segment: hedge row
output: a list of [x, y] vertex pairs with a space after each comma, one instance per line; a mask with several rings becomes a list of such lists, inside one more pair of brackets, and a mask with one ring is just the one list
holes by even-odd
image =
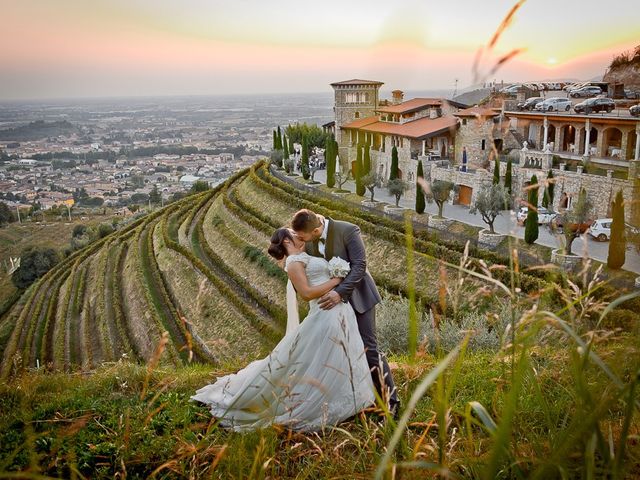
[[190, 250], [169, 238], [165, 228], [163, 231], [163, 238], [166, 246], [171, 249], [182, 255], [191, 262], [194, 267], [200, 271], [225, 298], [231, 302], [242, 315], [244, 315], [256, 330], [260, 331], [264, 336], [275, 342], [279, 340], [279, 335], [269, 329], [266, 329], [265, 326], [255, 313], [245, 302], [240, 299], [232, 289], [211, 272], [209, 268]]
[[[181, 350], [188, 355], [189, 351], [193, 353], [193, 359], [200, 362], [206, 362], [217, 363], [217, 359], [198, 336], [193, 336], [192, 329], [188, 328], [188, 324], [183, 319], [179, 313], [177, 307], [179, 303], [173, 294], [164, 272], [159, 267], [154, 253], [150, 259], [154, 279], [157, 285], [167, 309], [171, 312], [171, 316], [174, 320], [180, 334], [184, 340], [184, 344]], [[155, 228], [166, 229], [166, 215], [154, 226], [148, 238], [150, 252], [155, 252], [155, 247], [153, 243], [153, 238], [155, 235]]]
[[[152, 320], [153, 324], [158, 335], [161, 335], [166, 329], [158, 315], [156, 308], [153, 305], [153, 299], [151, 295], [150, 290], [145, 277], [144, 268], [142, 264], [142, 255], [141, 251], [145, 246], [141, 246], [142, 238], [141, 232], [146, 227], [145, 223], [136, 234], [133, 239], [135, 247], [135, 251], [130, 251], [135, 264], [134, 272], [135, 280], [142, 291], [144, 299], [148, 307], [148, 311]], [[169, 341], [165, 350], [168, 355], [170, 362], [177, 366], [180, 362], [174, 344]]]
[[56, 318], [59, 294], [62, 286], [70, 275], [71, 271], [67, 269], [63, 271], [56, 281], [54, 289], [54, 293], [50, 295], [47, 309], [45, 319], [37, 335], [36, 342], [35, 354], [38, 355], [43, 365], [48, 365], [53, 359], [53, 335]]
[[[79, 322], [78, 333], [79, 339], [75, 344], [82, 347], [77, 353], [78, 361], [82, 361], [82, 365], [89, 368], [93, 365], [96, 358], [96, 350], [103, 355], [102, 347], [102, 343], [99, 338], [94, 338], [91, 331], [91, 327], [96, 326], [97, 322], [95, 314], [95, 309], [91, 308], [90, 301], [90, 296], [87, 289], [87, 278], [90, 272], [91, 261], [88, 260], [81, 270], [76, 291], [79, 305], [76, 308]], [[72, 366], [70, 361], [67, 369], [71, 370]], [[73, 332], [70, 331], [70, 337], [73, 338]]]
[[113, 320], [119, 335], [124, 351], [132, 355], [134, 360], [141, 360], [140, 351], [128, 326], [128, 324], [122, 303], [121, 280], [124, 267], [124, 262], [128, 248], [128, 243], [121, 240], [115, 248], [115, 254], [113, 257], [113, 269], [110, 270], [107, 281], [111, 297], [110, 301], [113, 312]]
[[178, 346], [182, 347], [185, 343], [184, 338], [177, 334], [177, 330], [174, 319], [167, 319], [162, 310], [161, 301], [154, 287], [154, 282], [149, 259], [148, 229], [153, 220], [144, 224], [138, 235], [137, 241], [138, 251], [138, 268], [140, 275], [138, 278], [142, 283], [145, 299], [154, 322], [159, 332], [167, 331], [172, 341], [167, 344], [167, 351], [170, 355], [171, 361], [176, 365], [180, 363], [181, 359], [186, 359], [186, 352], [182, 351], [178, 351]]
[[197, 223], [195, 234], [198, 238], [199, 243], [209, 260], [224, 272], [224, 274], [228, 277], [242, 289], [259, 305], [270, 314], [273, 319], [283, 328], [286, 326], [287, 318], [286, 310], [270, 301], [259, 292], [245, 279], [241, 276], [218, 255], [212, 250], [205, 237], [203, 228], [203, 224], [205, 216], [203, 215]]
[[238, 205], [236, 196], [233, 191], [229, 187], [223, 194], [223, 203], [226, 208], [230, 210], [230, 212], [238, 218], [258, 231], [263, 233], [270, 237], [273, 233], [274, 229], [270, 223], [261, 220], [243, 209]]
[[[37, 326], [43, 319], [44, 304], [49, 298], [46, 291], [43, 288], [36, 300], [35, 308], [28, 321], [28, 326], [24, 340], [21, 342], [22, 354], [21, 352], [23, 365], [30, 365], [31, 353]], [[48, 278], [47, 281], [46, 286], [50, 287], [53, 283], [58, 274], [56, 271], [56, 274]]]
[[[86, 338], [80, 337], [80, 329], [82, 322], [86, 325], [92, 323], [88, 318], [90, 313], [95, 315], [93, 310], [89, 305], [90, 298], [87, 292], [87, 278], [90, 272], [91, 263], [88, 263], [81, 271], [72, 297], [71, 306], [68, 335], [69, 333], [69, 363], [68, 368], [71, 369], [74, 364], [82, 364], [83, 351], [90, 347], [91, 343], [86, 343]], [[93, 341], [100, 341], [102, 352], [103, 348], [101, 338], [94, 338]], [[97, 291], [97, 298], [99, 298], [101, 292]]]
[[[165, 272], [157, 266], [163, 282], [164, 288], [168, 296], [172, 306], [176, 306], [176, 314], [180, 319], [181, 324], [187, 337], [191, 339], [192, 345], [192, 350], [196, 352], [199, 358], [204, 359], [211, 363], [217, 364], [220, 360], [210, 350], [203, 339], [196, 332], [191, 323], [184, 321], [177, 310], [179, 302], [171, 288]], [[164, 248], [169, 248], [164, 244], [165, 232], [168, 237], [170, 235], [167, 215], [160, 220], [160, 236], [162, 240]]]
[[61, 310], [58, 316], [59, 316], [61, 320], [58, 326], [58, 330], [53, 343], [53, 363], [56, 368], [65, 366], [65, 352], [66, 330], [67, 314], [72, 291], [75, 283], [75, 278], [80, 264], [80, 260], [76, 260], [76, 261], [70, 270], [70, 274], [68, 278], [68, 286], [61, 305]]

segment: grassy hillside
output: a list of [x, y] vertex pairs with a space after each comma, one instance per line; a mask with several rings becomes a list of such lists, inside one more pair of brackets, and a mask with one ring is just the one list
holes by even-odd
[[[411, 226], [290, 185], [283, 176], [259, 164], [232, 177], [217, 189], [184, 199], [151, 214], [72, 255], [32, 286], [0, 321], [1, 374], [4, 382], [0, 387], [0, 471], [24, 471], [68, 478], [74, 476], [147, 478], [151, 473], [163, 478], [369, 478], [375, 475], [400, 478], [425, 478], [426, 470], [442, 476], [472, 478], [541, 478], [618, 476], [640, 474], [638, 375], [640, 371], [638, 299], [630, 296], [606, 308], [620, 293], [601, 284], [591, 272], [572, 279], [547, 269], [524, 270], [505, 257], [447, 242], [421, 231], [411, 233]], [[285, 272], [265, 253], [270, 234], [302, 207], [359, 224], [367, 248], [369, 268], [385, 298], [377, 318], [405, 407], [405, 415], [397, 429], [374, 412], [320, 435], [291, 434], [275, 428], [247, 435], [231, 434], [217, 428], [204, 408], [186, 402], [195, 389], [266, 354], [282, 336], [285, 323]], [[410, 324], [421, 334], [416, 354], [405, 344]], [[399, 300], [397, 295], [416, 299], [414, 303]]]

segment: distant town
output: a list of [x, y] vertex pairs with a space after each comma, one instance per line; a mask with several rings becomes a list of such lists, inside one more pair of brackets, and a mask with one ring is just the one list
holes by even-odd
[[60, 210], [61, 215], [79, 214], [84, 209], [113, 208], [116, 214], [131, 215], [132, 205], [143, 205], [153, 200], [162, 203], [178, 198], [199, 182], [214, 186], [235, 172], [268, 155], [272, 145], [272, 125], [280, 123], [295, 123], [299, 119], [313, 123], [322, 123], [330, 117], [330, 106], [324, 96], [298, 97], [293, 95], [286, 98], [263, 96], [99, 100], [14, 103], [0, 105], [0, 199], [14, 210]]

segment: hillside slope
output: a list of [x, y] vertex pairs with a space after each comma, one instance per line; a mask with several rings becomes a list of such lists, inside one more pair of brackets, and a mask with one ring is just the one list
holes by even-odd
[[[368, 252], [369, 267], [379, 286], [386, 291], [407, 294], [406, 242], [403, 223], [349, 210], [334, 201], [302, 192], [271, 174], [263, 164], [239, 173], [214, 190], [190, 197], [155, 212], [112, 234], [67, 258], [26, 291], [17, 303], [0, 321], [1, 372], [4, 377], [24, 367], [44, 366], [56, 370], [90, 369], [104, 362], [126, 358], [146, 363], [164, 333], [168, 332], [167, 359], [174, 364], [196, 362], [215, 363], [254, 358], [269, 350], [282, 335], [286, 321], [285, 298], [286, 273], [266, 254], [270, 234], [278, 227], [286, 224], [297, 209], [307, 207], [334, 218], [353, 221], [361, 227]], [[456, 267], [463, 258], [462, 247], [452, 248], [418, 236], [415, 240], [416, 295], [421, 304], [438, 307], [440, 293], [434, 288], [442, 259]], [[478, 280], [462, 286], [468, 291], [493, 284]], [[522, 282], [536, 285], [536, 280], [523, 277]], [[475, 304], [485, 301], [476, 295]]]

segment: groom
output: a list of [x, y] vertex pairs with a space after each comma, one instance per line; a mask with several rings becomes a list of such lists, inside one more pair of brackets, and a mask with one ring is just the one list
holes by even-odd
[[[349, 262], [351, 270], [341, 283], [336, 288], [319, 299], [319, 307], [328, 311], [340, 302], [349, 302], [355, 311], [359, 331], [365, 347], [367, 361], [371, 370], [373, 381], [379, 395], [384, 399], [388, 399], [390, 412], [397, 419], [399, 412], [399, 399], [388, 364], [385, 358], [378, 350], [375, 328], [375, 305], [382, 300], [374, 282], [366, 267], [366, 258], [364, 244], [360, 235], [360, 228], [353, 224], [324, 217], [306, 209], [302, 209], [295, 214], [292, 220], [292, 228], [300, 239], [306, 242], [306, 250], [309, 255], [323, 257], [328, 260], [334, 257], [339, 257]], [[380, 366], [384, 373], [385, 395], [382, 395]]]

